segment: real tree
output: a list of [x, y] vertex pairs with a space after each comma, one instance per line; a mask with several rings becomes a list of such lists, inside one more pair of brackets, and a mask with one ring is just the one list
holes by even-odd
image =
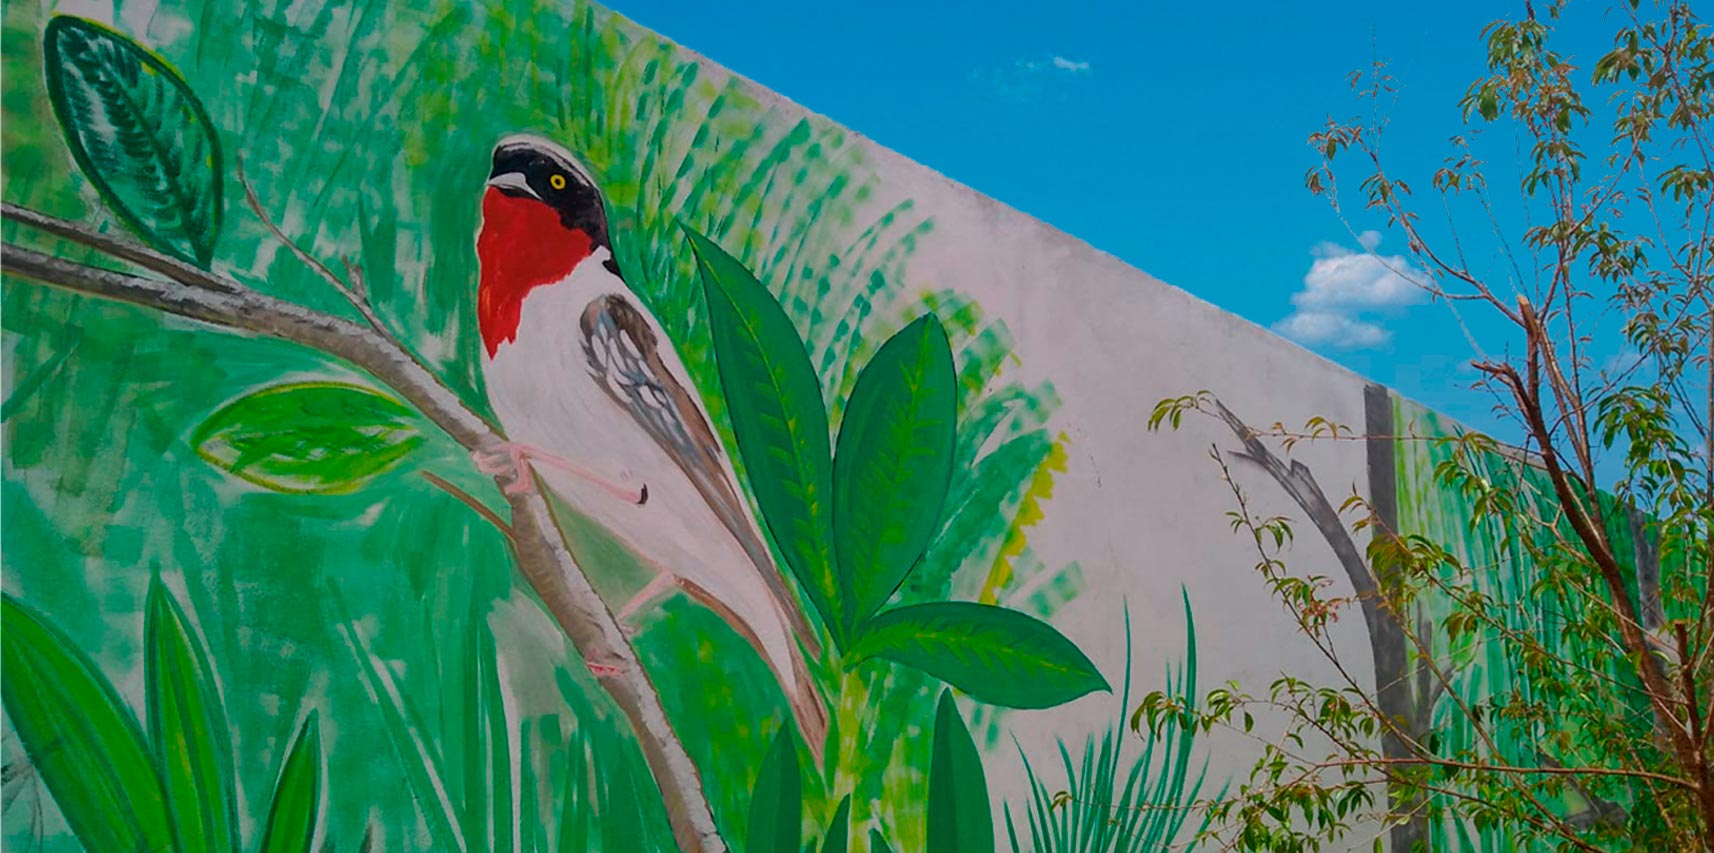
[[[1162, 401], [1149, 427], [1180, 426], [1185, 414], [1210, 413], [1232, 429], [1242, 449], [1211, 451], [1234, 496], [1233, 529], [1254, 545], [1257, 572], [1340, 677], [1326, 684], [1284, 674], [1265, 689], [1229, 683], [1196, 709], [1183, 697], [1152, 693], [1136, 711], [1134, 727], [1157, 727], [1170, 719], [1231, 728], [1262, 741], [1262, 757], [1221, 796], [1199, 804], [1212, 818], [1204, 839], [1240, 849], [1305, 850], [1387, 836], [1393, 849], [1473, 847], [1484, 838], [1518, 849], [1714, 849], [1714, 608], [1713, 520], [1714, 362], [1710, 357], [1714, 229], [1714, 36], [1687, 1], [1612, 8], [1612, 42], [1598, 57], [1571, 56], [1556, 28], [1566, 3], [1531, 4], [1483, 29], [1488, 65], [1458, 104], [1466, 135], [1452, 138], [1445, 163], [1429, 175], [1400, 174], [1384, 155], [1385, 102], [1394, 89], [1382, 63], [1352, 77], [1355, 90], [1376, 108], [1367, 119], [1330, 122], [1308, 139], [1321, 160], [1305, 181], [1344, 217], [1354, 177], [1363, 213], [1403, 233], [1429, 293], [1464, 319], [1482, 311], [1504, 320], [1505, 344], [1474, 356], [1478, 390], [1492, 395], [1510, 440], [1474, 433], [1378, 435], [1316, 419], [1301, 429], [1250, 427], [1208, 391]], [[1331, 497], [1289, 453], [1307, 439], [1439, 443], [1439, 485], [1464, 501], [1469, 528], [1494, 537], [1504, 564], [1529, 567], [1528, 594], [1502, 598], [1482, 581], [1499, 568], [1469, 561], [1452, 544], [1400, 529], [1369, 496]], [[1288, 562], [1295, 521], [1257, 513], [1234, 470], [1259, 465], [1293, 498], [1340, 558], [1340, 572]], [[1376, 650], [1374, 674], [1350, 668], [1329, 641], [1330, 622], [1361, 610]], [[1498, 674], [1451, 650], [1473, 648], [1506, 665]]]

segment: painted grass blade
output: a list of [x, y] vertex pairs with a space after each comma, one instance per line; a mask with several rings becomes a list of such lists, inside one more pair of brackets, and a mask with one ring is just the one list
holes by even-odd
[[847, 853], [849, 846], [849, 819], [852, 796], [848, 795], [842, 799], [830, 821], [822, 841], [821, 853]]
[[357, 664], [359, 677], [380, 712], [415, 800], [438, 850], [463, 852], [467, 849], [463, 837], [456, 829], [457, 819], [445, 782], [446, 776], [438, 754], [424, 736], [426, 728], [416, 710], [404, 695], [388, 667], [367, 643], [351, 614], [339, 589], [330, 582], [329, 591], [338, 615], [338, 628]]
[[157, 577], [150, 585], [146, 606], [145, 644], [149, 729], [159, 763], [177, 841], [177, 853], [227, 853], [235, 848], [238, 830], [228, 721], [204, 650], [193, 636], [181, 608]]
[[798, 758], [791, 727], [786, 724], [776, 735], [764, 760], [752, 793], [746, 849], [749, 853], [800, 853], [803, 796]]
[[294, 739], [275, 785], [266, 828], [260, 848], [261, 853], [310, 853], [319, 828], [321, 814], [321, 782], [323, 757], [321, 752], [318, 713], [312, 710], [303, 723]]
[[973, 740], [953, 701], [950, 690], [943, 690], [939, 703], [934, 733], [927, 808], [927, 853], [988, 853], [996, 849], [985, 774]]
[[162, 785], [137, 721], [96, 665], [47, 621], [8, 595], [0, 599], [0, 628], [4, 678], [0, 678], [0, 696], [27, 753], [76, 837], [89, 850], [164, 851], [172, 849], [173, 841]]

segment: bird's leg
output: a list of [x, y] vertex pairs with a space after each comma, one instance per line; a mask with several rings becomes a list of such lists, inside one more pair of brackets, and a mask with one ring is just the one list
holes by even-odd
[[662, 594], [670, 589], [681, 586], [677, 577], [664, 571], [657, 574], [637, 593], [624, 605], [616, 616], [617, 621], [623, 623], [643, 608], [659, 598]]
[[472, 458], [481, 473], [492, 475], [510, 475], [512, 480], [503, 487], [506, 494], [525, 494], [534, 490], [534, 482], [530, 472], [532, 462], [560, 469], [586, 480], [624, 502], [640, 505], [648, 500], [647, 484], [632, 487], [620, 484], [572, 461], [530, 445], [513, 442], [504, 442], [495, 447], [473, 452]]

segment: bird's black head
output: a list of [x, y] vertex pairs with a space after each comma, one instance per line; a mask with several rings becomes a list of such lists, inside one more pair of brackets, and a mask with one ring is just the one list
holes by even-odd
[[595, 247], [610, 247], [606, 216], [601, 193], [588, 172], [567, 149], [547, 139], [531, 135], [520, 134], [505, 137], [495, 146], [488, 186], [508, 196], [537, 200], [555, 211], [566, 228], [584, 232]]

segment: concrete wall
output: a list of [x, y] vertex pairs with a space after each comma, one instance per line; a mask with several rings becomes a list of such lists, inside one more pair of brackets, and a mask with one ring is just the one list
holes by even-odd
[[[689, 537], [710, 555], [732, 549], [726, 531], [671, 517], [641, 525], [570, 493], [556, 507], [578, 567], [615, 614], [647, 682], [613, 674], [560, 631], [499, 533], [467, 501], [507, 514], [508, 499], [450, 436], [407, 413], [387, 427], [419, 435], [393, 459], [332, 472], [317, 455], [377, 453], [351, 434], [310, 434], [306, 425], [375, 430], [374, 402], [411, 397], [339, 356], [67, 292], [15, 274], [6, 278], [5, 584], [8, 644], [36, 619], [62, 633], [42, 642], [86, 656], [146, 742], [150, 718], [151, 598], [176, 601], [227, 741], [209, 753], [239, 836], [259, 837], [286, 754], [314, 731], [324, 788], [318, 836], [355, 849], [367, 833], [383, 849], [666, 849], [711, 826], [735, 849], [748, 849], [782, 762], [799, 762], [804, 838], [819, 838], [848, 794], [852, 850], [945, 848], [936, 820], [989, 821], [1003, 850], [1011, 823], [1029, 850], [1033, 782], [1048, 794], [1067, 787], [1060, 745], [1079, 763], [1091, 737], [1120, 739], [1120, 783], [1145, 746], [1124, 724], [1143, 692], [1184, 687], [1191, 661], [1199, 692], [1232, 679], [1260, 691], [1281, 672], [1332, 681], [1334, 674], [1256, 577], [1254, 547], [1229, 529], [1233, 497], [1208, 451], [1239, 448], [1228, 425], [1206, 416], [1154, 434], [1145, 425], [1157, 400], [1206, 389], [1252, 425], [1391, 422], [1392, 401], [1349, 372], [773, 95], [593, 5], [522, 2], [231, 4], [140, 1], [83, 11], [162, 57], [207, 114], [167, 113], [223, 151], [223, 187], [190, 196], [224, 211], [208, 265], [241, 286], [356, 319], [324, 280], [296, 260], [247, 208], [233, 166], [241, 160], [268, 216], [311, 256], [361, 268], [377, 316], [459, 399], [512, 434], [524, 424], [493, 399], [495, 355], [482, 349], [478, 297], [499, 260], [477, 245], [497, 140], [532, 132], [570, 150], [604, 194], [613, 256], [638, 304], [652, 308], [733, 462], [757, 529], [780, 530], [760, 495], [772, 488], [730, 412], [728, 363], [681, 220], [765, 284], [797, 335], [763, 336], [764, 349], [807, 353], [837, 431], [863, 367], [909, 322], [931, 313], [947, 331], [959, 372], [954, 460], [926, 553], [887, 608], [973, 601], [1052, 626], [1108, 685], [989, 702], [1001, 687], [1045, 683], [1051, 658], [994, 663], [1008, 648], [954, 640], [901, 663], [839, 643], [798, 577], [780, 570], [811, 627], [807, 671], [834, 731], [766, 759], [791, 714], [788, 686], [742, 637], [746, 621], [763, 646], [792, 642], [758, 610], [724, 614], [681, 593], [620, 613], [663, 562], [649, 532]], [[136, 187], [134, 154], [100, 147], [113, 128], [53, 113], [121, 54], [85, 56], [44, 38], [49, 13], [12, 3], [5, 16], [5, 199], [168, 249], [195, 243]], [[6, 816], [7, 843], [70, 851], [88, 795], [37, 748], [52, 723], [92, 712], [74, 702], [27, 711], [9, 689], [6, 760], [37, 767]], [[1162, 844], [1195, 832], [1182, 807], [1242, 777], [1260, 746], [1219, 730], [1173, 739], [1189, 761], [1136, 830]], [[1227, 455], [1255, 513], [1300, 519], [1290, 565], [1348, 588], [1345, 569], [1281, 484], [1254, 465]], [[1300, 443], [1294, 450], [1331, 500], [1392, 482], [1391, 456], [1354, 441]], [[583, 460], [665, 484], [677, 468], [649, 469], [636, 435], [616, 423], [602, 434], [541, 433]], [[637, 707], [657, 708], [695, 773], [674, 775], [638, 729]], [[313, 396], [260, 416], [254, 395], [326, 379], [359, 388], [343, 403]], [[1371, 638], [1355, 610], [1333, 629], [1349, 672], [1372, 676]], [[580, 380], [548, 349], [525, 374], [548, 396]], [[75, 259], [79, 250], [9, 224], [7, 238]], [[983, 773], [961, 763], [954, 728], [968, 731]], [[1174, 778], [1160, 742], [1143, 779]], [[936, 712], [949, 672], [957, 683], [950, 717]], [[576, 343], [578, 314], [559, 302], [565, 339]], [[73, 79], [57, 96], [44, 82], [44, 67]], [[659, 699], [614, 699], [640, 682]], [[760, 580], [733, 562], [734, 590]], [[557, 283], [523, 297], [544, 306]], [[266, 444], [244, 462], [240, 439]], [[792, 561], [775, 534], [772, 562]], [[192, 155], [186, 174], [213, 167]]]

